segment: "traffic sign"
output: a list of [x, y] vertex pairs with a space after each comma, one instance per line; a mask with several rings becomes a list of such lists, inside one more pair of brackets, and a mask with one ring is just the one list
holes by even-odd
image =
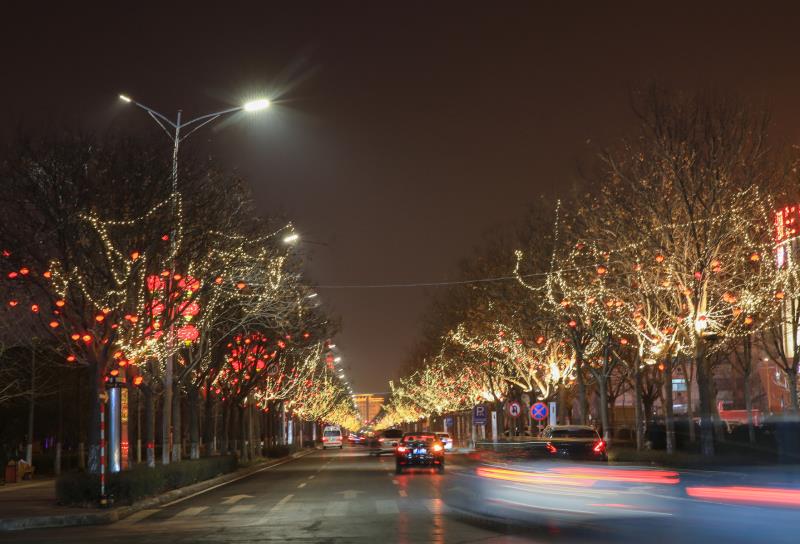
[[473, 408], [473, 424], [478, 425], [485, 425], [487, 416], [486, 407], [482, 405], [478, 405]]
[[548, 409], [547, 405], [541, 402], [538, 402], [531, 407], [531, 415], [534, 420], [538, 421], [542, 421], [546, 419], [548, 415]]
[[508, 412], [510, 416], [515, 418], [520, 416], [522, 412], [521, 406], [518, 402], [514, 401], [508, 404]]

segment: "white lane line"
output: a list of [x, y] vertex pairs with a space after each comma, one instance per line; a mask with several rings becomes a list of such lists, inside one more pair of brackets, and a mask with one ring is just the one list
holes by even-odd
[[308, 476], [309, 481], [310, 480], [313, 480], [315, 477], [315, 475], [312, 475]]
[[159, 509], [144, 509], [134, 513], [117, 523], [117, 525], [126, 525], [135, 523], [150, 516], [159, 511]]
[[271, 512], [279, 510], [287, 503], [292, 499], [294, 495], [290, 494], [284, 497], [270, 509], [270, 513]]
[[297, 457], [292, 457], [282, 460], [259, 469], [208, 488], [199, 491], [188, 496], [177, 499], [162, 506], [164, 508], [187, 500], [223, 486], [238, 481], [256, 474], [301, 458], [313, 453], [315, 452], [312, 451], [307, 454], [298, 455]]
[[349, 502], [338, 501], [340, 502], [333, 502], [329, 503], [324, 512], [324, 517], [342, 517], [347, 515], [348, 506]]
[[172, 518], [180, 518], [193, 517], [203, 512], [209, 508], [208, 506], [200, 506], [198, 507], [188, 507], [177, 514]]
[[375, 504], [378, 515], [385, 515], [398, 514], [399, 510], [398, 506], [395, 500], [377, 500]]
[[299, 488], [302, 488], [306, 486], [307, 483], [305, 482], [300, 483], [297, 487]]
[[248, 512], [254, 509], [256, 505], [248, 504], [246, 505], [235, 505], [228, 509], [227, 514], [234, 514]]
[[398, 491], [399, 495], [404, 498], [408, 496], [406, 490], [401, 489], [401, 490]]
[[397, 479], [393, 479], [392, 482], [395, 485], [399, 485], [399, 481]]

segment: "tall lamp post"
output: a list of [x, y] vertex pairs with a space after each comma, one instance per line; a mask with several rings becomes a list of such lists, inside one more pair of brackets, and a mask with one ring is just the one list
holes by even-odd
[[[124, 102], [132, 104], [147, 112], [150, 117], [161, 127], [173, 143], [172, 168], [172, 197], [177, 193], [179, 148], [181, 143], [196, 131], [223, 116], [241, 111], [250, 112], [262, 111], [270, 106], [270, 100], [264, 98], [250, 101], [240, 106], [234, 107], [197, 117], [187, 121], [182, 120], [182, 110], [178, 110], [175, 121], [170, 120], [165, 115], [121, 93], [118, 98]], [[162, 420], [162, 463], [167, 465], [170, 461], [170, 433], [172, 425], [173, 358], [171, 349], [166, 361], [164, 391], [164, 416]], [[176, 462], [180, 457], [180, 442], [173, 444], [172, 459]], [[175, 234], [175, 225], [170, 236], [171, 252], [174, 252]], [[175, 214], [175, 201], [173, 197], [173, 219]], [[168, 340], [171, 342], [171, 333]]]

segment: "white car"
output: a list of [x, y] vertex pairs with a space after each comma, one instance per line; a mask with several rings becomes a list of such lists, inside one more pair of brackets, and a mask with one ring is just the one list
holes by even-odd
[[326, 426], [323, 430], [322, 443], [323, 449], [327, 449], [329, 447], [337, 447], [342, 450], [343, 446], [343, 438], [341, 428], [337, 426]]

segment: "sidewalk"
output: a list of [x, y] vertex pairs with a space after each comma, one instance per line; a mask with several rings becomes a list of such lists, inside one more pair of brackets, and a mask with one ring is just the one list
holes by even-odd
[[300, 451], [286, 457], [274, 459], [267, 459], [239, 470], [142, 500], [129, 506], [120, 506], [107, 509], [60, 506], [56, 503], [55, 478], [44, 478], [31, 481], [0, 486], [0, 532], [37, 528], [109, 524], [124, 518], [141, 509], [155, 507], [243, 478], [252, 474], [312, 453], [316, 449], [309, 449]]

